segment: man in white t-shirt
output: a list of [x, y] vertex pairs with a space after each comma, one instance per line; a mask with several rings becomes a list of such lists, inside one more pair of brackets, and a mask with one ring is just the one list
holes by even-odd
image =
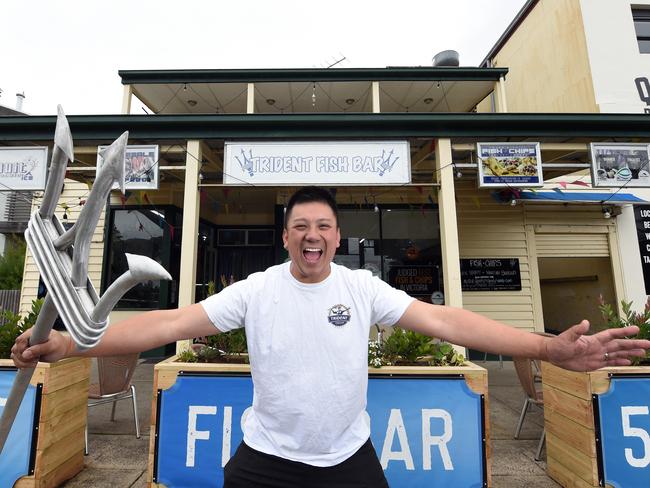
[[225, 468], [225, 487], [377, 487], [388, 486], [369, 438], [369, 429], [362, 416], [366, 405], [368, 332], [373, 324], [395, 325], [476, 349], [509, 355], [543, 359], [572, 370], [591, 370], [606, 366], [627, 365], [630, 357], [644, 355], [650, 341], [622, 339], [639, 332], [637, 327], [609, 330], [587, 337], [589, 325], [586, 320], [553, 338], [526, 333], [463, 309], [428, 304], [413, 299], [362, 270], [352, 271], [331, 262], [341, 240], [335, 201], [326, 189], [310, 186], [297, 191], [287, 204], [283, 240], [291, 261], [254, 274], [198, 304], [175, 310], [149, 312], [111, 326], [97, 348], [78, 354], [70, 338], [53, 331], [48, 342], [29, 347], [29, 331], [17, 338], [11, 354], [17, 367], [32, 366], [37, 359], [52, 361], [75, 355], [98, 356], [143, 351], [174, 341], [246, 327], [254, 390], [253, 406], [244, 424], [244, 440]]

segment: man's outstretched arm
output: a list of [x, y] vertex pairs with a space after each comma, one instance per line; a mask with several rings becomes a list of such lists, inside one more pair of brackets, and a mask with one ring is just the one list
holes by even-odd
[[67, 357], [76, 356], [104, 356], [126, 354], [147, 350], [180, 340], [215, 334], [219, 332], [209, 319], [201, 304], [194, 304], [180, 309], [153, 311], [140, 314], [110, 326], [97, 346], [84, 352], [77, 351], [71, 338], [53, 330], [47, 342], [29, 347], [28, 339], [32, 332], [28, 330], [17, 338], [12, 350], [12, 358], [17, 367], [32, 367], [39, 360], [51, 362]]
[[650, 347], [650, 341], [625, 338], [638, 334], [638, 327], [611, 329], [592, 335], [586, 335], [589, 329], [589, 323], [585, 320], [567, 330], [558, 336], [550, 338], [521, 331], [473, 312], [457, 308], [433, 305], [416, 300], [407, 309], [396, 325], [456, 344], [483, 351], [519, 357], [525, 357], [549, 361], [567, 369], [582, 371], [597, 369], [606, 366], [618, 366], [631, 364], [631, 358], [643, 356]]

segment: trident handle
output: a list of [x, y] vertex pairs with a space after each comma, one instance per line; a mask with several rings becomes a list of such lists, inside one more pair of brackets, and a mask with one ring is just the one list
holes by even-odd
[[[24, 368], [19, 370], [13, 384], [6, 402], [0, 422], [0, 454], [2, 452], [21, 403], [34, 372], [35, 368]], [[52, 299], [48, 296], [45, 300], [33, 329], [30, 339], [30, 344], [40, 344], [47, 341], [51, 330], [57, 315], [57, 311]]]

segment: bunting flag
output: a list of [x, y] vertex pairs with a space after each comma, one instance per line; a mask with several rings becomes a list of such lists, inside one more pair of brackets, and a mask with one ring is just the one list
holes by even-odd
[[132, 191], [127, 190], [127, 191], [124, 192], [125, 200], [125, 201], [129, 201], [128, 200], [132, 195]]
[[576, 180], [570, 183], [572, 184], [586, 187], [590, 187], [590, 184], [580, 180]]
[[422, 216], [425, 216], [425, 207], [423, 203], [420, 207], [420, 209]]
[[551, 190], [557, 193], [562, 194], [563, 194], [563, 191], [559, 188], [554, 188]]
[[415, 187], [419, 194], [422, 195], [423, 191], [422, 187], [421, 186], [417, 186]]
[[205, 204], [207, 201], [207, 194], [203, 189], [199, 189], [199, 193], [200, 201], [201, 204]]
[[142, 205], [142, 192], [138, 192], [136, 193], [135, 194], [135, 198], [136, 202], [140, 205]]
[[79, 206], [84, 206], [86, 202], [86, 200], [84, 199], [80, 199], [79, 202]]
[[224, 199], [227, 199], [229, 194], [231, 190], [230, 188], [223, 187], [222, 190], [224, 195]]
[[121, 201], [123, 207], [124, 207], [128, 199], [125, 195], [120, 194], [119, 197]]
[[428, 201], [433, 205], [435, 205], [435, 203], [431, 195], [432, 194], [428, 194]]
[[175, 227], [173, 225], [169, 225], [170, 239], [173, 243], [175, 231]]
[[560, 184], [559, 185], [564, 189], [568, 188], [567, 187], [567, 183], [563, 181], [558, 183]]
[[152, 205], [146, 192], [143, 192], [143, 198], [145, 202], [149, 205]]
[[477, 196], [473, 196], [472, 199], [477, 209], [480, 209], [481, 207], [480, 200]]

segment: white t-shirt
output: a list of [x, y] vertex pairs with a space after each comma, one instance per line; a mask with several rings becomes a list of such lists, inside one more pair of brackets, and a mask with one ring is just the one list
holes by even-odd
[[356, 452], [368, 439], [370, 432], [363, 415], [367, 399], [367, 356], [369, 329], [373, 324], [392, 325], [397, 322], [414, 299], [363, 270], [352, 270], [332, 263], [330, 276], [318, 284], [303, 284], [290, 274], [290, 262], [251, 275], [201, 302], [209, 318], [221, 332], [245, 326], [254, 388], [253, 404], [243, 426], [245, 444], [259, 451], [316, 466], [332, 466], [340, 463]]

